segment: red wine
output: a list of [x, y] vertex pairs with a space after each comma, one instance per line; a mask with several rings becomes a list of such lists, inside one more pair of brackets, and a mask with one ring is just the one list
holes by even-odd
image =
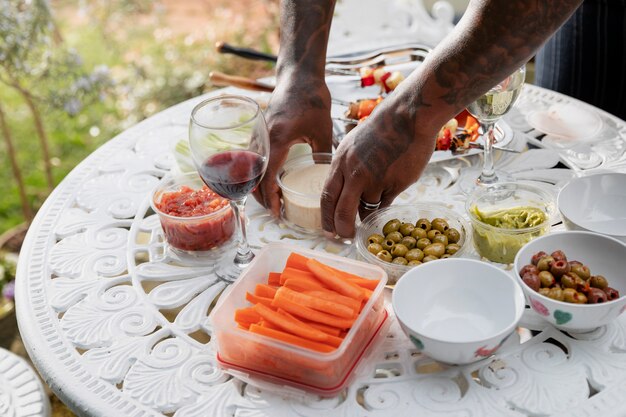
[[225, 198], [232, 200], [237, 200], [244, 197], [254, 190], [262, 178], [265, 170], [265, 162], [266, 158], [254, 152], [245, 150], [231, 150], [214, 154], [207, 159], [199, 169], [199, 174], [206, 184], [216, 193]]

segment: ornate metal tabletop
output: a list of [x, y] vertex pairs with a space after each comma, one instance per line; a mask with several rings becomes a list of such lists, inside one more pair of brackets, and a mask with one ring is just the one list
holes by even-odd
[[[351, 385], [340, 396], [324, 399], [307, 395], [295, 396], [256, 387], [217, 368], [208, 311], [227, 285], [215, 277], [209, 264], [174, 257], [166, 250], [159, 222], [149, 207], [150, 192], [161, 178], [176, 166], [171, 147], [187, 135], [187, 121], [192, 108], [203, 96], [172, 107], [131, 128], [98, 149], [71, 172], [46, 201], [33, 222], [20, 255], [17, 291], [17, 308], [21, 332], [33, 362], [54, 392], [78, 414], [84, 416], [306, 416], [412, 416], [416, 415], [477, 416], [563, 415], [572, 416], [625, 415], [626, 407], [621, 398], [626, 386], [626, 317], [586, 335], [567, 334], [545, 326], [528, 311], [521, 325], [538, 332], [518, 331], [495, 356], [464, 367], [444, 366], [418, 353], [393, 319], [388, 335], [360, 364]], [[558, 184], [587, 171], [626, 170], [626, 123], [604, 112], [560, 94], [527, 85], [517, 110], [506, 119], [516, 134], [509, 146], [523, 151], [520, 155], [499, 153], [498, 165], [522, 181], [533, 181], [556, 193]], [[546, 144], [544, 134], [531, 128], [525, 120], [528, 113], [557, 103], [572, 103], [599, 114], [604, 124], [593, 139], [573, 148]], [[462, 169], [479, 163], [477, 156], [432, 163], [418, 183], [399, 196], [395, 202], [440, 201], [463, 214], [465, 199], [455, 183]], [[248, 204], [250, 244], [257, 248], [271, 241], [283, 241], [355, 258], [354, 246], [296, 232], [269, 215], [251, 199]]]

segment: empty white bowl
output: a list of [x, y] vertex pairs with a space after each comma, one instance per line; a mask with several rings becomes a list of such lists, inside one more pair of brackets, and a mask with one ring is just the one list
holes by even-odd
[[514, 330], [522, 315], [525, 307], [523, 291], [512, 275], [488, 263], [467, 259], [448, 259], [444, 261], [431, 262], [410, 270], [398, 281], [392, 295], [392, 305], [401, 327], [418, 349], [435, 360], [451, 364], [467, 364], [492, 355]]
[[[544, 320], [560, 329], [575, 332], [586, 332], [607, 324], [619, 316], [626, 308], [626, 274], [626, 245], [616, 239], [595, 233], [579, 231], [572, 231], [549, 234], [533, 240], [524, 246], [518, 253], [514, 262], [515, 274], [522, 287], [530, 305]], [[525, 284], [519, 275], [519, 271], [526, 265], [531, 263], [532, 256], [538, 252], [543, 251], [550, 254], [557, 250], [562, 250], [569, 261], [576, 260], [588, 266], [592, 275], [603, 275], [608, 281], [609, 286], [619, 291], [621, 297], [615, 300], [599, 304], [574, 304], [556, 300], [542, 295]]]
[[561, 190], [556, 201], [564, 223], [568, 230], [577, 230], [590, 231], [614, 237], [626, 243], [626, 174], [618, 173], [606, 173], [576, 178], [567, 183]]

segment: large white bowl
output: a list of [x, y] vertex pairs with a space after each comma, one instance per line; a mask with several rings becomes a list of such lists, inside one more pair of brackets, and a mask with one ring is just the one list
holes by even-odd
[[427, 263], [409, 271], [398, 281], [392, 295], [392, 304], [397, 318], [402, 328], [417, 348], [435, 360], [452, 364], [467, 364], [492, 355], [514, 330], [523, 313], [525, 307], [524, 296], [520, 286], [512, 275], [490, 264], [475, 260], [459, 258]]
[[616, 173], [605, 173], [573, 179], [562, 188], [557, 199], [557, 204], [567, 230], [579, 230], [596, 232], [614, 237], [626, 243], [626, 174]]
[[[529, 305], [545, 320], [559, 329], [576, 332], [586, 332], [607, 324], [619, 316], [626, 308], [626, 260], [626, 245], [616, 239], [595, 233], [579, 231], [570, 231], [550, 234], [536, 239], [525, 245], [518, 253], [514, 262], [515, 274], [526, 295]], [[543, 251], [549, 254], [557, 250], [562, 250], [567, 257], [568, 261], [576, 260], [588, 266], [593, 275], [602, 275], [608, 280], [609, 286], [619, 291], [621, 297], [616, 300], [599, 304], [574, 304], [555, 300], [540, 294], [529, 287], [524, 283], [519, 275], [519, 271], [526, 265], [531, 263], [531, 258], [535, 253]]]

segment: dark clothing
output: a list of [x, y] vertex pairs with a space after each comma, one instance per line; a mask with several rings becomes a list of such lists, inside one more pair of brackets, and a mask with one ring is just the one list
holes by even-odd
[[576, 12], [546, 44], [536, 56], [536, 75], [535, 84], [574, 97], [598, 107], [626, 121], [626, 0], [585, 0]]

